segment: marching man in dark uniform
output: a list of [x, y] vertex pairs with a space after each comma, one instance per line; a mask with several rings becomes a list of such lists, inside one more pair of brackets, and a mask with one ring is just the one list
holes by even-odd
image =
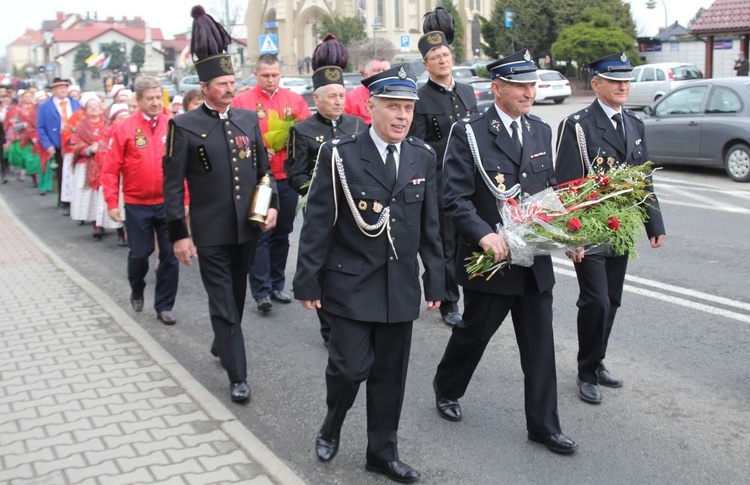
[[[255, 250], [255, 245], [262, 233], [274, 227], [278, 203], [275, 191], [264, 222], [257, 225], [248, 221], [248, 214], [254, 189], [265, 175], [273, 181], [256, 114], [251, 111], [229, 107], [234, 96], [234, 74], [230, 55], [224, 52], [231, 39], [228, 33], [198, 6], [191, 11], [194, 18], [191, 52], [199, 58], [195, 63], [205, 103], [200, 107], [170, 120], [167, 139], [167, 151], [164, 161], [164, 194], [169, 232], [177, 259], [191, 267], [191, 258], [197, 254], [202, 281], [208, 295], [210, 316], [214, 334], [211, 353], [219, 358], [229, 377], [231, 401], [243, 403], [250, 399], [244, 342], [241, 326], [247, 283], [247, 272]], [[190, 193], [190, 229], [186, 224], [183, 200], [185, 179]], [[208, 38], [222, 40], [218, 47], [205, 45]]]
[[[312, 78], [314, 90], [313, 97], [317, 111], [314, 115], [296, 124], [290, 129], [288, 155], [285, 166], [290, 186], [302, 196], [307, 194], [320, 147], [322, 143], [336, 137], [355, 134], [366, 127], [364, 120], [356, 116], [343, 114], [345, 95], [346, 91], [343, 79], [343, 71], [348, 63], [348, 53], [345, 46], [338, 41], [332, 34], [328, 34], [316, 48], [311, 59], [314, 71]], [[320, 322], [320, 331], [326, 345], [328, 345], [330, 330], [329, 315], [320, 307], [317, 311]]]
[[507, 315], [511, 313], [524, 375], [526, 424], [529, 440], [542, 443], [556, 453], [572, 453], [579, 445], [562, 433], [558, 415], [556, 375], [552, 320], [552, 290], [555, 280], [550, 256], [536, 256], [531, 268], [512, 264], [488, 281], [481, 277], [470, 279], [462, 262], [475, 251], [493, 250], [495, 262], [507, 257], [508, 251], [504, 238], [496, 232], [496, 226], [502, 222], [498, 204], [520, 193], [534, 194], [555, 184], [551, 140], [551, 129], [542, 119], [529, 114], [536, 93], [537, 69], [527, 49], [488, 65], [496, 103], [485, 113], [475, 115], [454, 125], [449, 139], [444, 161], [443, 200], [446, 213], [456, 227], [458, 244], [456, 270], [458, 282], [463, 288], [465, 328], [455, 326], [433, 382], [438, 414], [449, 421], [461, 421], [462, 412], [458, 401], [464, 394], [487, 345]]
[[[453, 18], [447, 10], [439, 7], [425, 15], [423, 23], [424, 35], [419, 39], [418, 46], [423, 58], [423, 64], [429, 74], [429, 81], [418, 90], [419, 99], [416, 103], [414, 121], [409, 134], [426, 141], [435, 150], [438, 163], [438, 188], [442, 188], [443, 159], [448, 138], [453, 123], [476, 112], [477, 108], [476, 98], [472, 89], [467, 85], [456, 82], [452, 75], [453, 63], [453, 55], [449, 46], [453, 40]], [[457, 304], [460, 297], [455, 275], [456, 245], [455, 230], [450, 220], [445, 215], [441, 197], [439, 197], [440, 223], [440, 233], [442, 241], [446, 275], [446, 297], [441, 303], [440, 311], [444, 322], [449, 326], [464, 325]]]
[[333, 459], [338, 450], [341, 428], [347, 412], [354, 403], [360, 384], [367, 380], [367, 427], [368, 439], [366, 469], [407, 484], [418, 480], [421, 474], [399, 460], [397, 434], [405, 387], [413, 324], [420, 312], [419, 253], [424, 267], [424, 293], [429, 310], [439, 308], [444, 286], [444, 274], [438, 228], [435, 152], [421, 140], [407, 136], [417, 95], [415, 78], [401, 65], [361, 81], [369, 88], [371, 97], [367, 104], [372, 114], [372, 126], [367, 130], [322, 144], [308, 198], [305, 220], [300, 236], [298, 261], [294, 284], [294, 295], [306, 309], [322, 308], [330, 314], [331, 328], [326, 376], [328, 412], [316, 440], [317, 457], [324, 462]]
[[[632, 67], [625, 52], [619, 52], [593, 62], [589, 65], [592, 76], [591, 85], [597, 98], [590, 106], [566, 118], [559, 126], [556, 177], [560, 183], [586, 176], [590, 168], [600, 173], [618, 165], [639, 165], [649, 161], [643, 123], [634, 112], [621, 108], [628, 98], [632, 76]], [[579, 345], [578, 362], [578, 393], [583, 401], [600, 404], [602, 398], [600, 386], [616, 388], [623, 386], [623, 380], [607, 370], [603, 363], [616, 312], [620, 306], [629, 255], [616, 256], [607, 248], [591, 249], [584, 254], [581, 248], [568, 254], [574, 263], [580, 290], [577, 306], [579, 310], [577, 320]], [[649, 219], [645, 227], [652, 247], [659, 248], [665, 241], [665, 228], [657, 200], [655, 196], [645, 204]], [[581, 153], [580, 136], [585, 139], [588, 153]]]

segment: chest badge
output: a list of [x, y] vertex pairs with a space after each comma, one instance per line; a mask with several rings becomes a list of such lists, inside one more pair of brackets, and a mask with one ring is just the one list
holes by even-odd
[[368, 205], [366, 201], [364, 200], [360, 200], [358, 203], [358, 209], [361, 211], [366, 211], [368, 207]]
[[137, 128], [135, 131], [134, 143], [136, 148], [141, 149], [142, 149], [146, 148], [147, 144], [147, 139], [143, 132], [141, 128]]
[[259, 119], [263, 119], [266, 117], [266, 113], [264, 107], [262, 103], [257, 103], [256, 108], [257, 116], [258, 114]]
[[502, 174], [498, 174], [495, 176], [495, 180], [497, 183], [497, 188], [502, 191], [506, 191], [506, 187], [504, 183], [505, 179], [504, 175]]
[[380, 202], [376, 201], [374, 201], [372, 207], [373, 212], [380, 214], [382, 211], [384, 207], [383, 206]]

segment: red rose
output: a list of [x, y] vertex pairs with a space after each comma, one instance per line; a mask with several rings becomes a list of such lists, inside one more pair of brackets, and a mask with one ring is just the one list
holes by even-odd
[[550, 218], [548, 214], [540, 212], [540, 213], [535, 214], [535, 218], [536, 218], [538, 222], [545, 223], [550, 223]]
[[610, 178], [605, 175], [601, 174], [596, 176], [596, 180], [597, 184], [601, 186], [605, 186], [609, 184], [610, 182]]
[[577, 231], [581, 229], [582, 225], [579, 219], [577, 218], [572, 218], [566, 222], [566, 226], [569, 230], [573, 231]]
[[598, 200], [598, 197], [596, 193], [593, 193], [588, 196], [588, 199], [593, 201]]
[[616, 216], [612, 216], [608, 218], [608, 226], [611, 230], [616, 231], [618, 230], [620, 226], [619, 224], [619, 220]]

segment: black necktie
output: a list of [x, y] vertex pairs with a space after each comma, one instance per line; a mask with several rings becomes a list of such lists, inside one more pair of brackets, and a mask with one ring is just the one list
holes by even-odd
[[517, 155], [520, 157], [522, 153], [522, 145], [518, 133], [518, 125], [516, 121], [512, 121], [511, 126], [512, 133], [511, 138], [513, 143], [514, 149], [515, 147]]
[[615, 113], [612, 117], [616, 124], [616, 130], [618, 134], [623, 142], [624, 144], [626, 141], [622, 117], [620, 113]]
[[396, 149], [395, 145], [389, 144], [387, 147], [387, 154], [385, 163], [386, 175], [386, 182], [390, 189], [395, 185], [396, 177], [397, 179], [396, 163], [394, 153]]

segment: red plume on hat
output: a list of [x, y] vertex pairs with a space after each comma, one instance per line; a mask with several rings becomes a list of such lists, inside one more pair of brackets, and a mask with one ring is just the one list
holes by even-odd
[[199, 59], [204, 59], [211, 56], [224, 53], [229, 45], [232, 41], [231, 37], [221, 24], [215, 21], [211, 16], [207, 14], [202, 6], [198, 5], [192, 8], [191, 13], [193, 19], [192, 35], [190, 47], [191, 53]]
[[441, 7], [438, 7], [434, 10], [426, 13], [423, 17], [423, 32], [426, 34], [433, 31], [439, 31], [444, 33], [448, 44], [452, 44], [454, 37], [454, 20], [450, 12]]
[[311, 64], [314, 71], [320, 67], [327, 66], [337, 66], [344, 70], [348, 64], [348, 52], [345, 46], [332, 34], [328, 33], [323, 39], [321, 43], [317, 45], [313, 53]]

